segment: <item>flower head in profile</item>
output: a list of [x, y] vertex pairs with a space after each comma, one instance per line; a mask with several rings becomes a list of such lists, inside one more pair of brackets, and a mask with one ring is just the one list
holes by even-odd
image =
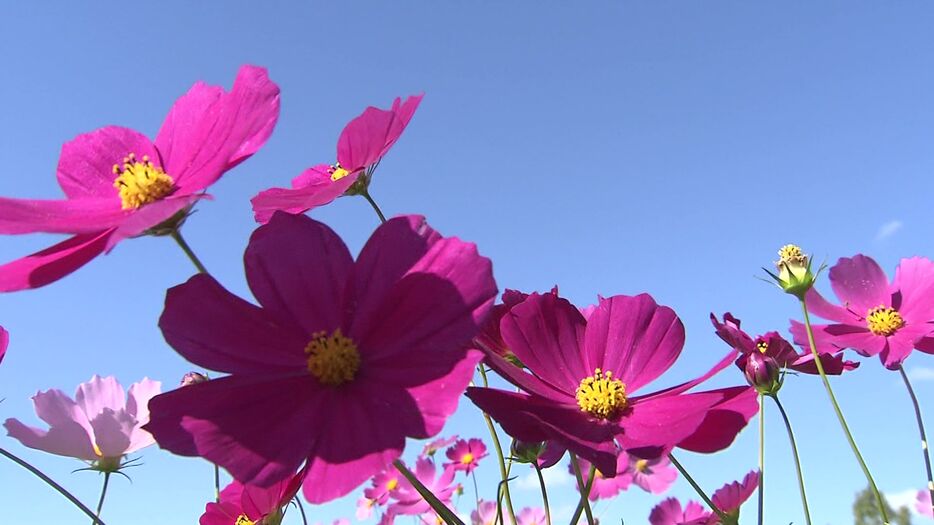
[[4, 424], [9, 436], [19, 440], [24, 446], [58, 455], [72, 457], [90, 462], [93, 469], [111, 472], [118, 470], [122, 464], [123, 457], [153, 444], [153, 437], [141, 428], [149, 419], [148, 401], [160, 392], [161, 384], [146, 378], [132, 385], [127, 394], [115, 378], [93, 376], [90, 381], [79, 385], [73, 400], [57, 388], [37, 393], [33, 398], [36, 414], [49, 425], [48, 431], [25, 425], [17, 419], [7, 419]]
[[463, 471], [468, 474], [478, 467], [480, 460], [488, 456], [487, 448], [481, 439], [476, 438], [472, 438], [468, 440], [459, 439], [453, 446], [447, 449], [446, 456], [450, 461], [444, 465], [452, 468], [456, 471]]
[[321, 164], [310, 168], [292, 180], [290, 188], [273, 188], [263, 191], [251, 199], [256, 221], [260, 223], [267, 223], [277, 209], [292, 214], [301, 214], [311, 209], [325, 205], [345, 194], [360, 194], [365, 193], [375, 169], [383, 157], [399, 138], [413, 116], [424, 95], [409, 96], [404, 102], [397, 97], [389, 110], [370, 107], [347, 124], [339, 136], [337, 147], [337, 161], [334, 165]]
[[792, 244], [787, 244], [778, 251], [779, 260], [774, 263], [778, 271], [777, 275], [769, 270], [764, 269], [782, 290], [801, 299], [807, 291], [811, 289], [816, 279], [816, 274], [811, 271], [811, 259], [799, 246]]
[[[841, 302], [839, 306], [829, 303], [820, 293], [813, 289], [806, 294], [806, 303], [810, 312], [832, 322], [825, 325], [813, 325], [815, 340], [819, 352], [836, 352], [849, 347], [864, 356], [878, 355], [886, 368], [896, 370], [914, 349], [934, 355], [934, 262], [922, 257], [902, 259], [896, 270], [894, 280], [890, 283], [881, 267], [870, 257], [859, 254], [851, 258], [842, 258], [830, 269], [829, 278], [833, 291]], [[808, 345], [805, 327], [794, 320], [791, 328], [796, 344]]]
[[917, 496], [916, 509], [920, 515], [934, 518], [934, 507], [932, 507], [932, 499], [930, 490], [919, 490]]
[[38, 232], [71, 234], [68, 239], [36, 253], [0, 266], [0, 291], [13, 291], [44, 286], [69, 274], [126, 238], [148, 233], [166, 234], [177, 228], [195, 202], [204, 196], [204, 191], [227, 171], [253, 155], [269, 138], [279, 115], [279, 90], [262, 67], [242, 66], [231, 91], [198, 82], [173, 105], [154, 141], [129, 128], [109, 126], [79, 136], [63, 146], [57, 169], [58, 182], [67, 198], [60, 200], [40, 200], [0, 198], [0, 234], [22, 234]]
[[244, 485], [236, 481], [232, 482], [221, 492], [219, 502], [207, 502], [205, 510], [199, 521], [200, 525], [279, 525], [284, 515], [283, 509], [297, 493], [303, 480], [304, 470], [296, 474], [265, 488], [252, 485]]
[[[722, 521], [717, 514], [704, 508], [700, 503], [690, 500], [684, 508], [675, 498], [668, 498], [655, 507], [651, 512], [649, 519], [650, 525], [721, 525]], [[757, 489], [759, 477], [758, 471], [752, 471], [746, 475], [741, 482], [734, 481], [723, 486], [712, 495], [711, 500], [716, 507], [731, 519], [730, 523], [738, 523], [739, 509]]]
[[[751, 471], [740, 481], [735, 481], [727, 484], [719, 489], [711, 496], [711, 500], [718, 509], [728, 516], [738, 521], [740, 508], [758, 488], [759, 478], [759, 471]], [[719, 523], [718, 519], [711, 523]]]
[[396, 217], [377, 228], [355, 261], [341, 239], [328, 227], [303, 215], [276, 214], [268, 224], [259, 227], [252, 235], [245, 256], [246, 278], [259, 307], [236, 296], [202, 273], [169, 290], [159, 325], [168, 344], [195, 365], [230, 375], [178, 389], [152, 399], [149, 429], [161, 447], [179, 455], [200, 456], [227, 469], [240, 483], [268, 486], [287, 477], [307, 460], [309, 482], [302, 487], [306, 499], [318, 504], [344, 495], [390, 465], [401, 455], [407, 437], [424, 440], [437, 434], [454, 410], [481, 357], [479, 351], [465, 349], [488, 313], [496, 293], [490, 261], [478, 254], [475, 245], [439, 235], [419, 216]]
[[[734, 394], [732, 390], [684, 393], [728, 365], [735, 356], [735, 351], [698, 379], [653, 393], [639, 395], [639, 390], [662, 375], [679, 357], [684, 341], [684, 327], [672, 309], [657, 305], [649, 295], [603, 297], [586, 319], [579, 309], [554, 293], [531, 294], [504, 314], [499, 324], [502, 340], [529, 372], [489, 350], [485, 352], [486, 363], [523, 392], [474, 387], [468, 388], [467, 397], [501, 424], [506, 432], [518, 440], [530, 442], [552, 441], [594, 464], [607, 478], [617, 475], [618, 442], [623, 449], [645, 459], [657, 458], [690, 438], [692, 450], [715, 451], [727, 447], [749, 418], [720, 418], [705, 425], [714, 408]], [[723, 405], [719, 411], [725, 414], [729, 409]]]

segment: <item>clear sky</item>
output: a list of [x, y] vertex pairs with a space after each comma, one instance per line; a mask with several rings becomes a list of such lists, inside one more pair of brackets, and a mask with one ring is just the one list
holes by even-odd
[[[542, 291], [557, 283], [563, 294], [582, 305], [600, 295], [648, 293], [680, 314], [689, 333], [684, 353], [660, 387], [693, 377], [720, 357], [725, 349], [709, 326], [708, 312], [733, 311], [753, 333], [785, 328], [797, 312], [793, 300], [755, 278], [783, 243], [796, 242], [828, 262], [860, 252], [875, 256], [891, 276], [900, 257], [932, 255], [934, 169], [934, 5], [922, 3], [782, 2], [363, 2], [227, 2], [84, 2], [0, 3], [0, 101], [0, 195], [57, 199], [55, 168], [62, 142], [109, 123], [128, 126], [154, 137], [171, 103], [198, 79], [229, 87], [241, 63], [264, 65], [282, 89], [282, 116], [267, 146], [216, 184], [183, 231], [218, 280], [247, 297], [240, 258], [253, 224], [248, 199], [263, 188], [283, 185], [309, 165], [334, 161], [336, 137], [344, 124], [368, 105], [387, 106], [395, 96], [424, 92], [426, 97], [405, 134], [380, 166], [371, 190], [388, 214], [421, 213], [442, 233], [474, 241], [493, 262], [499, 287]], [[0, 371], [0, 415], [36, 423], [29, 396], [52, 386], [70, 392], [93, 374], [116, 375], [125, 386], [147, 375], [173, 386], [190, 367], [164, 343], [156, 325], [165, 289], [186, 280], [194, 270], [168, 238], [130, 240], [62, 281], [36, 291], [0, 295], [0, 323], [11, 331], [12, 345]], [[872, 360], [834, 385], [882, 490], [897, 496], [923, 487], [924, 476], [912, 413], [899, 378]], [[782, 394], [800, 437], [815, 524], [850, 524], [852, 495], [865, 485], [815, 377], [790, 377]], [[129, 482], [116, 478], [103, 515], [111, 525], [195, 523], [212, 491], [209, 465], [150, 448]], [[0, 462], [0, 507], [5, 517], [37, 523], [76, 523], [83, 519], [67, 503], [10, 462]], [[803, 523], [785, 435], [769, 405], [766, 504], [769, 524]], [[684, 462], [710, 490], [755, 467], [755, 431], [750, 427], [729, 451], [712, 457], [684, 454]], [[100, 480], [77, 462], [25, 449], [7, 437], [0, 443], [43, 468], [89, 503], [96, 500]], [[378, 222], [363, 200], [347, 198], [315, 213], [357, 250]], [[644, 524], [656, 498], [633, 492], [598, 511], [605, 523]], [[923, 404], [934, 412], [934, 358], [920, 353], [906, 361]], [[11, 260], [53, 243], [51, 235], [0, 238], [0, 260]], [[485, 437], [477, 411], [465, 401], [444, 432]], [[310, 511], [315, 522], [352, 515], [353, 497]], [[552, 498], [566, 518], [574, 489], [558, 475]], [[481, 484], [487, 498], [493, 495], [496, 473], [491, 462], [482, 468]], [[539, 504], [537, 489], [515, 489], [522, 506]], [[742, 377], [731, 368], [712, 383], [736, 384]], [[690, 498], [690, 488], [680, 480], [671, 494]]]

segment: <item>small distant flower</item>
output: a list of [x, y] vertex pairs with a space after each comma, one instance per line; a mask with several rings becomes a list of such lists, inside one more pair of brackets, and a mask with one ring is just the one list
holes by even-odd
[[932, 502], [930, 490], [920, 490], [917, 495], [916, 509], [921, 515], [934, 518], [934, 508], [932, 508]]
[[28, 426], [15, 419], [7, 419], [4, 424], [9, 436], [19, 440], [24, 446], [54, 454], [81, 459], [92, 463], [91, 468], [112, 473], [120, 468], [124, 456], [137, 451], [154, 443], [152, 436], [140, 427], [149, 421], [148, 401], [160, 391], [161, 383], [145, 378], [131, 386], [127, 395], [115, 378], [95, 376], [89, 381], [78, 386], [74, 401], [60, 390], [54, 389], [38, 393], [32, 398], [38, 416], [51, 426], [48, 431]]
[[177, 228], [195, 202], [204, 197], [204, 191], [225, 173], [255, 153], [269, 138], [279, 116], [279, 88], [269, 80], [265, 68], [242, 66], [230, 91], [198, 82], [172, 106], [154, 141], [136, 131], [123, 127], [109, 126], [78, 136], [63, 146], [57, 169], [58, 182], [66, 196], [64, 200], [41, 200], [0, 198], [0, 234], [22, 234], [40, 232], [73, 234], [70, 238], [36, 253], [0, 266], [0, 291], [8, 292], [44, 286], [71, 273], [125, 239], [148, 233], [165, 234]]
[[[498, 509], [496, 501], [487, 501], [481, 500], [477, 508], [471, 512], [471, 525], [497, 525], [498, 522], [497, 517]], [[511, 525], [511, 518], [504, 510], [504, 524]]]
[[356, 512], [355, 515], [357, 519], [361, 521], [369, 519], [373, 512], [374, 507], [378, 505], [377, 501], [364, 496], [357, 500]]
[[345, 194], [356, 194], [365, 192], [375, 169], [383, 157], [396, 142], [410, 121], [424, 95], [409, 96], [404, 102], [398, 97], [388, 111], [369, 106], [361, 115], [353, 119], [343, 130], [338, 140], [337, 151], [337, 163], [333, 165], [315, 165], [291, 181], [292, 188], [272, 188], [261, 192], [251, 199], [256, 221], [262, 223], [268, 222], [276, 210], [297, 214], [325, 205]]
[[714, 505], [724, 513], [738, 521], [740, 508], [758, 488], [759, 476], [759, 471], [751, 471], [744, 477], [742, 481], [735, 481], [727, 484], [715, 491], [711, 498]]
[[[683, 509], [679, 501], [674, 498], [668, 498], [654, 508], [651, 513], [649, 519], [651, 525], [718, 525], [722, 523], [718, 515], [706, 509], [700, 504], [694, 501], [689, 501]], [[716, 491], [711, 498], [715, 506], [734, 521], [730, 523], [738, 523], [740, 506], [756, 491], [758, 484], [758, 471], [752, 471], [745, 476], [742, 482], [732, 482], [725, 485]]]
[[371, 481], [371, 486], [364, 490], [364, 496], [379, 505], [384, 505], [388, 502], [390, 493], [398, 487], [400, 479], [402, 479], [401, 475], [395, 467], [390, 467], [375, 475]]
[[[628, 471], [629, 462], [628, 457], [625, 453], [620, 453], [617, 462], [617, 475], [607, 478], [599, 469], [595, 470], [594, 480], [588, 498], [592, 501], [611, 499], [615, 497], [622, 491], [627, 490], [632, 481], [632, 477]], [[585, 459], [578, 458], [579, 465], [583, 482], [585, 486], [589, 483], [589, 475], [591, 467], [591, 463]], [[571, 475], [575, 477], [575, 485], [578, 491], [581, 492], [581, 487], [577, 486], [576, 477], [572, 464], [568, 464], [568, 469]]]
[[175, 390], [151, 400], [153, 416], [147, 427], [162, 447], [176, 454], [202, 457], [227, 469], [235, 479], [248, 484], [269, 485], [296, 471], [303, 462], [309, 462], [304, 494], [311, 503], [322, 503], [344, 495], [393, 463], [401, 454], [407, 437], [425, 439], [436, 435], [453, 412], [481, 357], [479, 351], [465, 349], [488, 313], [496, 293], [490, 261], [478, 254], [475, 245], [440, 235], [419, 216], [395, 217], [377, 228], [355, 262], [342, 240], [328, 227], [303, 215], [276, 214], [268, 224], [259, 227], [252, 235], [245, 256], [246, 278], [260, 307], [231, 294], [209, 275], [199, 274], [168, 291], [160, 324], [167, 343], [197, 366], [231, 375]]
[[816, 279], [816, 275], [811, 270], [811, 260], [797, 245], [789, 244], [782, 247], [778, 253], [779, 259], [775, 264], [778, 271], [778, 275], [766, 270], [769, 275], [775, 280], [777, 285], [786, 292], [800, 298], [812, 287]]
[[9, 343], [9, 333], [0, 325], [0, 362], [2, 362], [7, 350]]
[[426, 444], [422, 451], [422, 455], [433, 456], [437, 451], [454, 443], [458, 440], [458, 436], [455, 435], [447, 438], [440, 438], [433, 440]]
[[[870, 257], [859, 254], [851, 258], [841, 258], [829, 273], [832, 289], [841, 302], [840, 306], [832, 305], [815, 290], [808, 292], [806, 301], [809, 311], [815, 315], [830, 320], [833, 324], [813, 325], [815, 340], [819, 351], [838, 351], [849, 347], [864, 356], [878, 355], [885, 367], [895, 371], [914, 349], [934, 355], [934, 262], [922, 257], [902, 259], [896, 271], [894, 280], [890, 283], [881, 267]], [[792, 321], [792, 331], [796, 343], [808, 347], [806, 331], [801, 323]]]
[[704, 508], [700, 503], [693, 501], [689, 501], [686, 506], [682, 509], [681, 503], [675, 498], [667, 498], [653, 508], [649, 517], [649, 521], [651, 525], [706, 525], [711, 518], [712, 513]]
[[468, 440], [459, 439], [452, 447], [447, 449], [446, 454], [447, 458], [452, 461], [445, 464], [457, 471], [463, 471], [468, 475], [479, 465], [479, 461], [488, 456], [486, 447], [482, 440], [477, 438], [472, 438]]
[[220, 501], [206, 504], [205, 513], [200, 517], [199, 525], [278, 525], [283, 517], [282, 509], [294, 498], [301, 485], [304, 475], [304, 471], [265, 488], [252, 485], [244, 485], [235, 481], [228, 485], [220, 494]]
[[210, 379], [204, 374], [197, 372], [192, 371], [185, 374], [182, 378], [180, 382], [180, 386], [190, 386], [196, 384], [205, 382]]
[[543, 508], [539, 507], [525, 507], [516, 515], [517, 525], [546, 525], [546, 514]]
[[[461, 485], [454, 483], [455, 472], [452, 468], [446, 467], [438, 474], [435, 464], [430, 458], [421, 457], [416, 460], [416, 464], [413, 473], [418, 480], [422, 484], [429, 490], [444, 504], [450, 506], [454, 496]], [[408, 482], [405, 478], [401, 478], [397, 487], [390, 492], [391, 501], [381, 523], [391, 523], [396, 516], [405, 515], [421, 515], [431, 511], [430, 505], [425, 501], [412, 484]]]
[[639, 487], [645, 491], [654, 494], [661, 494], [668, 490], [677, 478], [677, 470], [671, 466], [670, 461], [664, 456], [657, 459], [649, 460], [641, 459], [634, 456], [628, 456], [628, 467], [626, 472], [631, 479], [633, 484]]

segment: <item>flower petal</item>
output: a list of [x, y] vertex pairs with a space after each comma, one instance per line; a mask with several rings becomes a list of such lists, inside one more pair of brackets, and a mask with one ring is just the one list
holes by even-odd
[[90, 421], [95, 433], [95, 441], [104, 458], [120, 458], [127, 452], [130, 444], [130, 435], [136, 423], [135, 419], [124, 410], [116, 412], [107, 407]]
[[355, 118], [346, 125], [338, 139], [337, 158], [342, 167], [352, 172], [375, 164], [392, 146], [398, 139], [411, 119], [424, 95], [409, 96], [403, 104], [398, 97], [389, 111], [370, 106], [359, 116]]
[[62, 189], [69, 199], [81, 199], [86, 198], [111, 199], [118, 208], [121, 202], [118, 191], [113, 186], [116, 175], [112, 167], [123, 164], [123, 159], [133, 153], [140, 161], [146, 155], [154, 165], [163, 167], [158, 151], [147, 137], [132, 129], [115, 126], [108, 126], [88, 133], [82, 134], [63, 145], [57, 169], [57, 178]]
[[116, 412], [124, 409], [126, 405], [125, 393], [123, 388], [115, 378], [111, 376], [103, 378], [94, 374], [89, 381], [79, 385], [76, 391], [75, 402], [85, 413], [88, 420], [92, 420], [99, 414], [103, 413], [106, 408]]
[[722, 324], [712, 312], [710, 316], [711, 321], [715, 328], [716, 334], [727, 344], [743, 353], [750, 353], [757, 350], [755, 343], [751, 337], [744, 331], [740, 327], [740, 320], [734, 317], [731, 313], [727, 312], [723, 316]]
[[6, 353], [7, 349], [9, 345], [9, 334], [7, 330], [0, 326], [0, 362], [1, 364]]
[[851, 258], [842, 258], [830, 269], [829, 276], [833, 290], [841, 301], [862, 316], [871, 309], [880, 305], [891, 306], [891, 297], [889, 291], [889, 284], [884, 272], [872, 258], [859, 254]]
[[50, 247], [33, 254], [0, 266], [0, 292], [9, 292], [41, 287], [51, 283], [73, 272], [103, 252], [114, 230], [76, 235]]
[[329, 227], [306, 216], [281, 213], [275, 215], [269, 223], [258, 228], [252, 234], [244, 258], [247, 280], [251, 290], [267, 314], [282, 326], [287, 326], [304, 335], [307, 343], [314, 334], [324, 330], [328, 335], [341, 326], [344, 292], [353, 270], [353, 259], [343, 241]]
[[901, 303], [897, 310], [907, 322], [926, 322], [934, 319], [934, 262], [924, 257], [903, 258], [896, 269], [895, 277], [891, 288], [901, 294]]
[[307, 362], [302, 351], [307, 342], [303, 334], [289, 327], [282, 327], [262, 309], [230, 293], [209, 275], [197, 274], [183, 284], [169, 289], [166, 295], [165, 307], [158, 323], [167, 342], [186, 359], [199, 366], [227, 373], [255, 374], [260, 371], [285, 372], [304, 369]]
[[9, 436], [21, 442], [24, 446], [57, 455], [93, 461], [99, 459], [94, 450], [92, 441], [86, 429], [80, 425], [73, 422], [58, 426], [52, 427], [49, 431], [45, 431], [25, 425], [19, 421], [11, 418], [6, 420], [4, 425]]
[[127, 406], [127, 412], [133, 416], [137, 422], [130, 435], [130, 443], [126, 453], [131, 453], [142, 448], [152, 445], [155, 441], [150, 433], [140, 428], [149, 421], [149, 409], [148, 404], [150, 399], [161, 392], [161, 382], [143, 378], [142, 380], [132, 385], [128, 391]]
[[810, 314], [826, 319], [842, 323], [848, 323], [859, 319], [859, 315], [840, 306], [834, 305], [827, 301], [815, 288], [810, 288], [806, 294], [806, 303]]
[[55, 200], [36, 200], [4, 198], [0, 196], [0, 234], [19, 234], [39, 232], [54, 233], [95, 233], [118, 225], [125, 220], [129, 212], [121, 209], [120, 201], [112, 198], [90, 198]]
[[704, 421], [709, 410], [724, 398], [720, 393], [703, 392], [695, 394], [669, 395], [632, 400], [631, 410], [624, 414], [619, 423], [624, 432], [617, 437], [617, 442], [630, 454], [647, 459], [655, 459], [694, 434]]
[[308, 169], [292, 181], [292, 188], [273, 188], [262, 191], [251, 199], [255, 220], [262, 224], [268, 223], [275, 211], [279, 210], [291, 214], [301, 214], [307, 211], [331, 202], [344, 194], [357, 179], [360, 172], [354, 173], [335, 181], [330, 180], [329, 165], [318, 165]]
[[690, 436], [678, 443], [678, 447], [695, 452], [704, 453], [712, 453], [725, 449], [731, 445], [738, 434], [758, 411], [757, 394], [754, 388], [746, 386], [738, 386], [699, 393], [695, 395], [707, 395], [717, 393], [722, 394], [722, 399], [708, 411], [702, 423]]

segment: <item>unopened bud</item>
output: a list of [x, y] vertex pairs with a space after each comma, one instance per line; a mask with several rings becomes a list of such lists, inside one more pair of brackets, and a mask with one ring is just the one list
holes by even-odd
[[780, 379], [781, 368], [774, 358], [762, 354], [758, 352], [748, 354], [744, 369], [745, 376], [749, 384], [754, 387], [760, 394], [769, 395], [777, 393], [781, 386], [781, 377]]
[[811, 260], [797, 245], [789, 244], [784, 246], [778, 251], [779, 259], [775, 264], [778, 271], [777, 275], [767, 270], [767, 272], [785, 292], [794, 295], [801, 300], [814, 283], [817, 277], [811, 272]]
[[190, 372], [185, 374], [181, 380], [180, 385], [184, 387], [208, 381], [209, 379], [206, 375], [196, 372]]
[[511, 453], [515, 461], [519, 463], [526, 463], [530, 464], [536, 462], [544, 450], [545, 448], [545, 442], [529, 442], [514, 440], [511, 447]]

